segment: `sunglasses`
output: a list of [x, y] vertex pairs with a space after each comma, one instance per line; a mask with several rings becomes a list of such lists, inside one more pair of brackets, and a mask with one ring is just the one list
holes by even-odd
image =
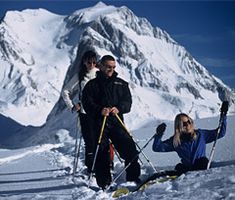
[[114, 70], [116, 67], [117, 66], [105, 65], [105, 68], [109, 70], [113, 70], [112, 69]]
[[191, 123], [189, 119], [188, 121], [186, 121], [182, 123], [184, 128], [185, 127], [188, 125], [191, 125]]

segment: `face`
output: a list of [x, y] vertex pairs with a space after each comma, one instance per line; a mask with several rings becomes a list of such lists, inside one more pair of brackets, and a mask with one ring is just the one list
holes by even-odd
[[185, 116], [184, 115], [181, 119], [184, 132], [189, 134], [193, 133], [193, 126], [190, 120], [188, 120], [190, 119]]
[[104, 65], [101, 67], [101, 71], [108, 77], [111, 77], [113, 74], [115, 70], [116, 65], [115, 61], [107, 60], [109, 61], [106, 61]]
[[96, 60], [94, 59], [91, 59], [87, 60], [83, 63], [85, 64], [88, 71], [96, 67]]

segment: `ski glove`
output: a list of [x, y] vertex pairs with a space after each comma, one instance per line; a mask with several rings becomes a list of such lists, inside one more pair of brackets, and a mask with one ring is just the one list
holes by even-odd
[[156, 129], [156, 136], [161, 137], [162, 137], [164, 132], [166, 128], [166, 124], [164, 123], [162, 123], [159, 125], [158, 126]]
[[72, 108], [72, 112], [76, 112], [79, 113], [81, 108], [81, 106], [79, 102], [78, 104], [74, 104], [74, 106]]
[[228, 110], [228, 105], [229, 105], [228, 101], [223, 101], [220, 111], [221, 113], [221, 115], [226, 115]]

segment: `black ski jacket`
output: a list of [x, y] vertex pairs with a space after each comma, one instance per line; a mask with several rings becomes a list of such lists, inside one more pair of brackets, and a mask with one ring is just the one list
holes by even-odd
[[[119, 111], [119, 115], [123, 121], [123, 114], [126, 113], [130, 112], [132, 101], [130, 90], [129, 91], [128, 83], [120, 78], [117, 77], [118, 74], [115, 71], [112, 76], [113, 77], [108, 78], [100, 71], [97, 72], [97, 77], [94, 79], [89, 81], [86, 85], [83, 90], [82, 99], [82, 103], [87, 114], [91, 116], [97, 120], [101, 119], [101, 112], [104, 107], [116, 107]], [[107, 118], [116, 118], [111, 116], [110, 116]]]

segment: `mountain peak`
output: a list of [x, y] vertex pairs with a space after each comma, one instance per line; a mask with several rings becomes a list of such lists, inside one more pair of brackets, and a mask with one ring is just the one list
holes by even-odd
[[92, 7], [106, 7], [107, 5], [101, 1], [100, 1], [96, 4], [94, 4], [96, 5]]
[[89, 23], [95, 20], [101, 16], [104, 15], [114, 12], [117, 8], [116, 7], [107, 5], [102, 2], [98, 2], [96, 5], [91, 7], [78, 10], [73, 13], [68, 17], [69, 21], [77, 22], [82, 23]]
[[12, 22], [13, 21], [19, 21], [19, 20], [23, 21], [24, 19], [25, 18], [35, 16], [33, 17], [39, 16], [37, 17], [42, 17], [46, 18], [51, 17], [58, 16], [58, 15], [51, 12], [45, 9], [41, 8], [37, 9], [25, 9], [21, 11], [11, 10], [6, 12], [4, 19], [6, 21]]
[[[91, 48], [95, 50], [99, 57], [109, 53], [117, 59], [117, 70], [121, 77], [130, 82], [133, 99], [133, 111], [130, 115], [129, 119], [137, 118], [133, 122], [126, 120], [133, 124], [132, 128], [137, 124], [151, 117], [162, 119], [173, 119], [175, 114], [180, 111], [191, 112], [193, 117], [205, 117], [217, 115], [221, 101], [218, 97], [221, 88], [230, 89], [206, 70], [181, 46], [174, 42], [168, 34], [159, 28], [155, 28], [144, 18], [138, 17], [125, 6], [118, 8], [99, 2], [95, 6], [79, 10], [67, 17], [55, 15], [43, 9], [12, 12], [15, 17], [8, 18], [10, 23], [6, 26], [1, 22], [0, 29], [2, 38], [0, 48], [0, 57], [5, 58], [0, 63], [2, 67], [0, 75], [1, 113], [8, 116], [25, 125], [42, 125], [50, 113], [54, 118], [66, 108], [60, 99], [61, 91], [71, 77], [78, 71], [76, 62], [80, 60], [80, 56], [86, 49]], [[229, 95], [235, 95], [229, 91]], [[230, 111], [234, 112], [234, 108]]]

